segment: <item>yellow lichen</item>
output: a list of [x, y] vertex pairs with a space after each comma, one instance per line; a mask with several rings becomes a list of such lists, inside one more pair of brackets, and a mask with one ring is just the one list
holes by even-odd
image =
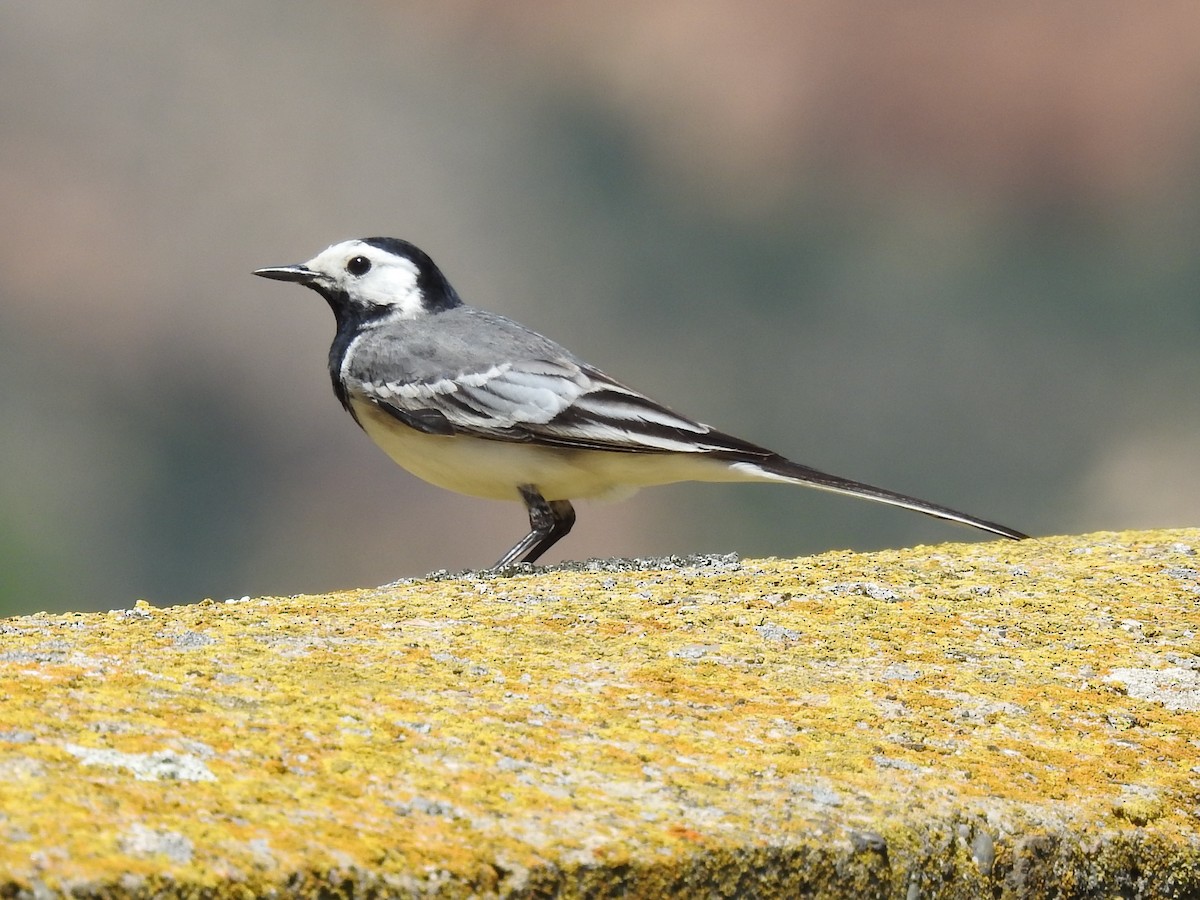
[[[708, 877], [714, 893], [756, 878], [783, 897], [801, 888], [848, 896], [878, 882], [904, 893], [907, 865], [998, 884], [1038, 864], [1067, 866], [1090, 846], [1092, 857], [1197, 881], [1196, 760], [1200, 747], [1200, 667], [1200, 530], [1067, 537], [642, 571], [568, 571], [416, 581], [388, 588], [155, 609], [144, 603], [110, 614], [28, 616], [0, 623], [0, 890], [101, 885], [114, 894], [166, 883], [227, 894], [382, 885], [488, 894], [539, 884], [570, 891], [683, 890]], [[990, 846], [986, 874], [973, 855]]]

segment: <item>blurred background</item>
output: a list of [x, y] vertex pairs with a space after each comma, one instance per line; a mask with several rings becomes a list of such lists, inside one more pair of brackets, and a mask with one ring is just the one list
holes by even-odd
[[[0, 613], [121, 607], [373, 585], [442, 568], [485, 567], [526, 531], [520, 506], [460, 497], [417, 482], [379, 452], [336, 404], [324, 367], [333, 318], [316, 294], [251, 277], [254, 267], [302, 261], [336, 240], [367, 235], [405, 236], [431, 253], [468, 301], [515, 317], [674, 408], [818, 467], [936, 500], [1037, 534], [1200, 524], [1200, 13], [1195, 0], [1139, 5], [1091, 0], [1045, 4], [630, 0], [593, 4], [474, 0], [423, 3], [47, 1], [0, 5]], [[879, 505], [785, 487], [680, 485], [648, 491], [617, 505], [580, 503], [577, 530], [545, 559], [698, 552], [783, 556], [975, 538], [972, 531]]]

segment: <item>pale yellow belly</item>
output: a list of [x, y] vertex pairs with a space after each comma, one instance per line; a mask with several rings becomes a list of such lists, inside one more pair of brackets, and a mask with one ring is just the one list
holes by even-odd
[[354, 400], [354, 409], [367, 434], [399, 465], [427, 482], [452, 491], [490, 499], [521, 500], [517, 486], [532, 484], [547, 501], [598, 498], [614, 499], [631, 494], [641, 487], [691, 480], [710, 481], [754, 480], [703, 454], [641, 453], [565, 449], [456, 436], [451, 437], [424, 434], [401, 424], [373, 406]]

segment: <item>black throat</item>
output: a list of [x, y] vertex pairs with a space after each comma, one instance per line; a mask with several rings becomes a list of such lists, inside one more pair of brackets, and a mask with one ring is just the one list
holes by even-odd
[[340, 376], [347, 352], [355, 339], [372, 319], [380, 317], [381, 310], [353, 305], [344, 291], [331, 292], [318, 290], [333, 311], [336, 323], [336, 333], [330, 348], [328, 360], [329, 372], [334, 393], [340, 404], [354, 417], [347, 390]]

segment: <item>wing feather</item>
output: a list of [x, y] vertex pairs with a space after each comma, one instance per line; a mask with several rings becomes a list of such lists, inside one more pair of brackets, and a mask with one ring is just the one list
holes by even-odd
[[353, 391], [406, 424], [438, 422], [438, 434], [460, 434], [506, 442], [528, 442], [567, 448], [652, 453], [670, 452], [769, 455], [768, 451], [713, 430], [708, 426], [678, 414], [588, 366], [569, 360], [532, 359], [494, 366], [479, 372], [464, 372], [422, 382], [359, 382]]

